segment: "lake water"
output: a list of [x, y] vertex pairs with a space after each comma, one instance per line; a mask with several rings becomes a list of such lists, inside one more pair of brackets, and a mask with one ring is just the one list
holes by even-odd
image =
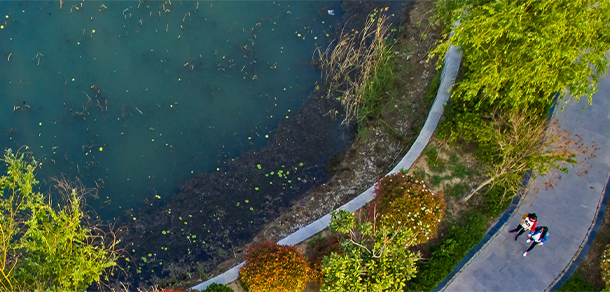
[[[30, 151], [42, 165], [36, 174], [41, 182], [62, 174], [69, 178], [80, 178], [86, 186], [99, 188], [99, 200], [87, 201], [102, 217], [112, 219], [122, 209], [139, 207], [143, 198], [155, 196], [167, 197], [176, 193], [179, 184], [201, 172], [215, 172], [225, 161], [267, 144], [279, 123], [299, 111], [320, 76], [313, 68], [311, 58], [316, 45], [325, 46], [341, 16], [340, 2], [204, 1], [81, 1], [1, 1], [0, 9], [0, 147]], [[336, 11], [334, 16], [327, 14], [328, 8]]]

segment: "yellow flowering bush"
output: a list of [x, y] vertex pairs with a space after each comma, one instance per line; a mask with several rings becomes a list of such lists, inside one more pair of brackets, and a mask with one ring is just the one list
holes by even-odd
[[303, 256], [298, 252], [294, 246], [281, 246], [271, 242], [262, 242], [250, 248], [246, 255], [246, 264], [239, 271], [240, 279], [243, 285], [251, 292], [299, 292], [304, 290], [308, 280], [308, 275], [309, 269]]
[[[600, 263], [601, 276], [606, 285], [606, 287], [610, 287], [610, 244], [608, 245], [607, 245], [605, 250], [602, 255], [602, 257]], [[609, 289], [605, 289], [606, 292]]]
[[410, 174], [398, 173], [383, 178], [378, 184], [375, 191], [376, 195], [375, 204], [372, 205], [381, 216], [381, 223], [389, 227], [405, 226], [413, 232], [414, 239], [416, 244], [426, 242], [430, 239], [436, 237], [437, 227], [444, 215], [445, 205], [444, 201], [439, 194], [434, 194], [425, 186], [424, 182], [418, 180]]

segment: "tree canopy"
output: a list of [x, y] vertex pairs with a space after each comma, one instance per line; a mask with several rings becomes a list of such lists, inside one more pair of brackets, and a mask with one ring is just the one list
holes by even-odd
[[34, 187], [38, 184], [33, 173], [38, 165], [34, 160], [25, 162], [23, 154], [14, 154], [9, 150], [5, 153], [3, 161], [7, 164], [7, 174], [0, 176], [0, 291], [84, 291], [91, 284], [99, 281], [102, 274], [116, 265], [119, 254], [115, 248], [116, 240], [113, 233], [106, 234], [100, 229], [87, 222], [87, 217], [83, 210], [83, 195], [86, 191], [79, 187], [64, 181], [57, 181], [57, 189], [64, 197], [65, 203], [54, 208], [49, 196], [35, 191]]
[[569, 92], [576, 101], [585, 96], [591, 104], [591, 96], [595, 92], [598, 78], [606, 72], [607, 60], [604, 53], [610, 49], [610, 0], [562, 0], [544, 1], [534, 0], [502, 1], [441, 0], [439, 5], [445, 9], [438, 9], [445, 14], [445, 20], [460, 21], [453, 29], [454, 34], [435, 50], [432, 54], [444, 53], [450, 45], [459, 46], [464, 53], [462, 60], [465, 71], [463, 79], [458, 81], [454, 87], [453, 97], [466, 101], [477, 100], [477, 107], [484, 103], [517, 108], [540, 102], [551, 103], [553, 93], [559, 93], [562, 98]]

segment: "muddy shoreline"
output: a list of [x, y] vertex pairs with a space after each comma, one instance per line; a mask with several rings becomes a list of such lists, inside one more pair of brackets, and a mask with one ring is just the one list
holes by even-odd
[[[385, 102], [392, 107], [384, 111], [383, 124], [371, 120], [367, 131], [354, 143], [355, 129], [340, 126], [342, 109], [338, 102], [321, 97], [325, 92], [313, 92], [301, 112], [281, 123], [267, 146], [260, 150], [248, 152], [241, 156], [226, 162], [226, 166], [213, 173], [203, 174], [181, 185], [180, 193], [164, 204], [152, 198], [135, 214], [127, 214], [120, 219], [122, 246], [129, 255], [127, 261], [119, 262], [127, 273], [118, 273], [115, 281], [129, 283], [132, 287], [167, 286], [181, 282], [185, 285], [191, 285], [224, 271], [242, 260], [248, 244], [268, 240], [275, 241], [315, 220], [359, 194], [387, 172], [406, 152], [417, 134], [414, 129], [426, 119], [427, 111], [422, 104], [426, 88], [434, 70], [433, 64], [420, 61], [438, 36], [425, 39], [419, 37], [425, 28], [414, 24], [423, 19], [427, 8], [417, 4], [407, 6], [404, 18], [405, 31], [396, 35], [402, 40], [396, 44], [398, 65], [406, 69], [394, 83], [402, 97], [399, 101], [388, 95]], [[362, 11], [385, 7], [382, 2], [344, 2], [345, 12]], [[397, 53], [405, 50], [418, 58]], [[350, 21], [356, 28], [358, 23]]]
[[[409, 1], [405, 8], [401, 24], [405, 30], [396, 35], [397, 41], [394, 48], [397, 53], [397, 71], [401, 74], [395, 81], [396, 92], [390, 93], [384, 97], [386, 105], [381, 118], [377, 121], [370, 121], [365, 133], [362, 133], [354, 143], [340, 152], [330, 163], [328, 168], [332, 176], [328, 181], [309, 191], [292, 206], [265, 226], [254, 238], [251, 243], [255, 243], [268, 240], [277, 241], [323, 216], [352, 199], [368, 188], [389, 171], [404, 156], [419, 133], [419, 129], [425, 121], [430, 105], [425, 101], [429, 83], [436, 72], [434, 59], [429, 62], [425, 62], [428, 50], [435, 45], [441, 34], [440, 28], [430, 29], [427, 18], [435, 3], [424, 1]], [[243, 261], [247, 246], [235, 250], [234, 257], [218, 265], [208, 276], [214, 276], [222, 273]]]
[[126, 227], [121, 237], [125, 250], [129, 253], [130, 261], [121, 264], [128, 267], [127, 274], [138, 275], [134, 278], [123, 277], [118, 280], [130, 282], [137, 287], [161, 284], [182, 279], [203, 277], [203, 273], [211, 271], [217, 264], [233, 256], [237, 249], [250, 241], [255, 234], [268, 222], [279, 215], [308, 190], [316, 188], [329, 179], [326, 163], [353, 139], [353, 130], [340, 127], [340, 118], [326, 114], [342, 110], [338, 102], [311, 96], [300, 113], [290, 117], [279, 126], [268, 145], [259, 151], [250, 151], [238, 158], [232, 159], [216, 172], [203, 174], [181, 185], [180, 193], [163, 205], [157, 200], [151, 199], [135, 214], [123, 216], [120, 225]]

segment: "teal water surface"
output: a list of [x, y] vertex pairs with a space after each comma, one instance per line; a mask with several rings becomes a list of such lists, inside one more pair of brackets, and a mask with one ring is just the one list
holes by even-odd
[[[112, 218], [122, 209], [137, 207], [143, 199], [154, 196], [165, 197], [175, 194], [180, 183], [200, 173], [221, 170], [225, 162], [247, 151], [259, 148], [267, 144], [279, 122], [298, 112], [320, 76], [312, 65], [312, 54], [316, 46], [327, 46], [329, 35], [339, 21], [340, 2], [204, 1], [62, 1], [42, 1], [22, 2], [0, 2], [0, 147], [29, 151], [42, 163], [37, 173], [44, 189], [49, 178], [60, 175], [81, 179], [86, 186], [99, 188], [99, 199], [88, 201], [104, 218]], [[328, 14], [327, 9], [338, 11], [334, 17]]]

